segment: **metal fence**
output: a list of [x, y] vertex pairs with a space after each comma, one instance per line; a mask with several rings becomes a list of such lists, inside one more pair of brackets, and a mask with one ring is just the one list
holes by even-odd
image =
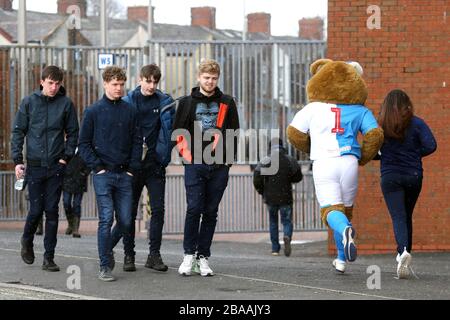
[[[261, 196], [255, 192], [252, 182], [252, 174], [231, 174], [229, 184], [219, 207], [219, 216], [216, 232], [255, 232], [268, 230], [269, 217]], [[320, 217], [320, 211], [314, 193], [311, 174], [307, 173], [302, 181], [294, 186], [293, 218], [294, 230], [299, 231], [312, 231], [324, 229]], [[165, 218], [164, 233], [183, 233], [186, 204], [184, 184], [184, 177], [180, 174], [168, 174], [166, 182], [165, 207]], [[27, 214], [29, 203], [26, 198], [26, 189], [22, 192], [14, 190], [14, 172], [1, 172], [0, 177], [1, 182], [0, 215], [0, 221], [17, 221], [24, 220]], [[88, 185], [88, 192], [84, 194], [82, 205], [82, 220], [97, 219], [97, 209], [91, 175]], [[145, 204], [141, 202], [138, 219], [142, 219], [145, 214]], [[60, 202], [60, 217], [64, 220], [63, 206]]]
[[[9, 139], [14, 117], [22, 98], [38, 89], [41, 71], [46, 65], [59, 65], [66, 71], [64, 85], [68, 94], [74, 102], [80, 121], [85, 108], [95, 102], [103, 92], [100, 66], [104, 64], [101, 54], [109, 54], [115, 64], [124, 67], [128, 73], [127, 89], [132, 89], [138, 84], [140, 67], [152, 61], [160, 65], [163, 76], [160, 83], [160, 88], [175, 98], [188, 94], [197, 83], [196, 68], [203, 58], [213, 58], [220, 63], [222, 70], [219, 85], [223, 91], [235, 97], [237, 102], [241, 127], [245, 129], [279, 129], [282, 138], [285, 130], [295, 114], [306, 102], [305, 86], [309, 78], [309, 66], [315, 60], [325, 56], [326, 45], [323, 41], [295, 41], [238, 41], [234, 42], [220, 41], [164, 41], [152, 42], [146, 48], [108, 48], [82, 47], [0, 46], [0, 146], [0, 163], [11, 165]], [[305, 155], [298, 154], [299, 159], [306, 160]], [[291, 147], [290, 154], [296, 153]]]
[[[222, 69], [219, 85], [222, 90], [236, 98], [242, 129], [275, 129], [284, 138], [286, 128], [295, 114], [306, 102], [306, 84], [309, 78], [309, 66], [315, 60], [325, 56], [326, 42], [292, 40], [294, 41], [155, 41], [143, 48], [127, 48], [63, 47], [40, 47], [0, 46], [0, 136], [0, 168], [12, 170], [13, 166], [9, 147], [11, 130], [15, 114], [22, 98], [38, 88], [41, 71], [47, 65], [58, 65], [65, 70], [64, 86], [75, 105], [80, 122], [85, 108], [97, 100], [103, 92], [100, 66], [103, 62], [100, 54], [109, 54], [113, 59], [114, 64], [124, 67], [128, 73], [127, 90], [133, 89], [138, 83], [140, 69], [143, 65], [155, 62], [161, 67], [163, 76], [160, 82], [160, 89], [176, 98], [188, 94], [197, 81], [196, 68], [203, 58], [212, 58], [219, 62]], [[230, 176], [230, 183], [219, 210], [230, 219], [219, 219], [218, 229], [222, 231], [258, 231], [267, 229], [266, 213], [260, 197], [254, 192], [250, 175]], [[310, 230], [323, 228], [320, 221], [311, 178], [307, 174], [304, 181], [296, 187], [296, 196], [294, 222], [297, 230]], [[184, 215], [184, 188], [181, 176], [169, 176], [167, 180], [167, 211], [166, 232], [180, 232], [183, 221], [178, 215]], [[24, 194], [19, 194], [13, 190], [13, 175], [1, 172], [1, 194], [0, 219], [23, 219], [27, 205]], [[95, 198], [91, 187], [83, 202], [84, 218], [96, 218]], [[302, 161], [308, 161], [308, 157], [290, 147], [288, 152]]]

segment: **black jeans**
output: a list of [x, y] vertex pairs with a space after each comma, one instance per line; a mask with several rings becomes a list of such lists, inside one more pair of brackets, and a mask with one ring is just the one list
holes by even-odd
[[[162, 234], [164, 222], [164, 214], [165, 181], [165, 168], [158, 164], [154, 163], [135, 175], [133, 178], [133, 195], [131, 233], [132, 242], [129, 247], [124, 245], [125, 255], [131, 256], [135, 256], [135, 223], [138, 211], [139, 202], [144, 186], [148, 189], [151, 212], [151, 218], [148, 232], [149, 244], [149, 251], [150, 255], [159, 255], [162, 239]], [[120, 231], [116, 223], [112, 231], [112, 247], [115, 247], [122, 237], [122, 235]]]
[[185, 222], [183, 248], [185, 254], [194, 254], [196, 251], [198, 256], [210, 257], [210, 249], [216, 226], [218, 208], [223, 195], [228, 183], [229, 173], [229, 167], [224, 165], [190, 164], [185, 166], [185, 181], [187, 208]]
[[381, 186], [385, 201], [387, 205], [392, 220], [395, 238], [397, 243], [397, 251], [401, 254], [406, 247], [407, 252], [411, 252], [412, 246], [412, 232], [413, 234], [412, 217], [414, 208], [422, 188], [422, 176], [415, 176], [391, 173], [383, 175], [381, 179]]
[[53, 259], [57, 242], [57, 237], [59, 214], [59, 203], [61, 196], [65, 165], [59, 164], [49, 167], [41, 167], [27, 166], [26, 177], [29, 195], [30, 207], [24, 228], [23, 239], [27, 244], [32, 245], [37, 226], [45, 211], [45, 227], [44, 246], [45, 250], [44, 257], [47, 259]]

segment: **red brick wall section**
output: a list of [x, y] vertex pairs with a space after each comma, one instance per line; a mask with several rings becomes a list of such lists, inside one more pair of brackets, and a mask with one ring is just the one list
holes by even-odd
[[271, 15], [267, 13], [252, 13], [247, 15], [248, 27], [248, 32], [251, 33], [264, 33], [268, 35], [271, 35]]
[[216, 27], [216, 19], [215, 21], [216, 9], [213, 7], [195, 7], [191, 8], [191, 25], [194, 26], [202, 26], [211, 29], [215, 29]]
[[324, 22], [322, 18], [318, 17], [314, 18], [304, 18], [300, 20], [299, 21], [299, 38], [307, 40], [323, 40], [323, 34]]
[[12, 2], [14, 1], [10, 0], [0, 0], [0, 9], [2, 9], [6, 11], [12, 11]]
[[[445, 13], [449, 2], [445, 0], [411, 1], [407, 0], [357, 1], [329, 0], [328, 5], [328, 57], [334, 60], [352, 60], [360, 62], [364, 69], [364, 77], [369, 87], [369, 97], [367, 104], [377, 116], [383, 99], [390, 90], [397, 88], [405, 90], [410, 96], [415, 106], [416, 115], [424, 119], [431, 128], [437, 140], [438, 148], [434, 154], [423, 159], [424, 175], [423, 187], [413, 217], [413, 251], [450, 251], [450, 104], [449, 83], [450, 65], [448, 39], [450, 28]], [[372, 162], [360, 170], [359, 188], [355, 206], [353, 223], [357, 231], [358, 249], [360, 253], [394, 253], [395, 243], [391, 221], [379, 185], [379, 162]], [[377, 5], [381, 10], [381, 29], [369, 29], [366, 22], [373, 12], [367, 13], [369, 5]], [[334, 253], [334, 244], [330, 233], [329, 248], [330, 253]]]
[[85, 0], [58, 0], [57, 3], [57, 11], [59, 15], [68, 15], [67, 10], [68, 7], [72, 5], [77, 5], [80, 9], [80, 13], [81, 17], [86, 17], [87, 15], [87, 1]]

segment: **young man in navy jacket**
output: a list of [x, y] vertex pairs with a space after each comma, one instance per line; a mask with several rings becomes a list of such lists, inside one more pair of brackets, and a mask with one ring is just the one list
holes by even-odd
[[89, 168], [94, 172], [93, 181], [98, 207], [99, 222], [98, 229], [98, 248], [100, 259], [100, 268], [99, 279], [103, 281], [114, 281], [111, 271], [114, 267], [114, 259], [112, 255], [111, 228], [115, 216], [124, 238], [124, 247], [129, 248], [134, 244], [131, 236], [132, 210], [132, 189], [133, 175], [139, 172], [141, 167], [142, 145], [142, 139], [139, 124], [137, 110], [123, 100], [125, 82], [127, 78], [124, 70], [116, 66], [106, 67], [103, 73], [103, 82], [105, 93], [102, 99], [86, 109], [82, 123], [79, 142], [79, 150], [81, 156]]
[[[134, 240], [135, 232], [135, 222], [138, 210], [138, 205], [144, 185], [148, 189], [151, 211], [151, 217], [148, 234], [149, 238], [149, 253], [145, 267], [164, 272], [168, 270], [161, 257], [160, 252], [164, 220], [165, 170], [170, 161], [171, 149], [171, 142], [170, 138], [175, 111], [175, 103], [171, 97], [157, 89], [158, 84], [161, 78], [161, 70], [157, 65], [152, 64], [142, 67], [140, 74], [140, 85], [123, 99], [137, 108], [143, 142], [146, 148], [142, 163], [142, 170], [134, 177], [133, 186], [133, 199], [131, 233], [133, 245], [125, 248], [125, 255], [128, 259], [124, 262], [123, 271], [136, 271], [135, 262]], [[117, 225], [112, 230], [112, 243], [113, 249], [120, 240], [122, 235]]]

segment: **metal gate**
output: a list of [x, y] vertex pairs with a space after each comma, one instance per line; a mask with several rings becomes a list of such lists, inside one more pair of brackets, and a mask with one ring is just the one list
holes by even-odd
[[[161, 67], [163, 75], [160, 84], [160, 89], [176, 98], [188, 94], [197, 81], [196, 69], [202, 58], [212, 58], [220, 63], [222, 70], [219, 85], [222, 90], [236, 98], [242, 129], [278, 129], [281, 137], [285, 138], [285, 129], [295, 114], [306, 102], [306, 84], [309, 78], [309, 66], [314, 60], [325, 57], [326, 43], [318, 41], [235, 41], [154, 41], [144, 48], [121, 48], [67, 47], [40, 47], [0, 46], [0, 152], [0, 170], [11, 170], [13, 167], [11, 159], [9, 141], [14, 116], [22, 98], [38, 88], [41, 70], [48, 65], [58, 65], [65, 70], [64, 86], [75, 104], [80, 121], [85, 108], [97, 100], [103, 92], [100, 67], [102, 63], [100, 54], [107, 54], [113, 58], [114, 64], [124, 67], [128, 73], [127, 89], [132, 89], [137, 85], [140, 68], [147, 63], [157, 63]], [[266, 219], [258, 220], [257, 216], [264, 211], [262, 204], [256, 204], [258, 200], [239, 198], [242, 203], [227, 195], [235, 184], [241, 193], [249, 195], [255, 193], [249, 177], [235, 177], [230, 180], [230, 185], [222, 203], [223, 210], [236, 215], [236, 219], [228, 221], [224, 230], [235, 230], [241, 226], [243, 231], [255, 231], [266, 228]], [[319, 224], [315, 224], [319, 215], [311, 179], [302, 187], [302, 196], [309, 201], [307, 205], [311, 212], [306, 215], [311, 221], [302, 220], [301, 224], [296, 223], [296, 229], [308, 229], [307, 225], [314, 225], [313, 229], [324, 228]], [[184, 189], [177, 187], [178, 191], [171, 195], [176, 198], [165, 203], [184, 203]], [[303, 162], [308, 161], [307, 156], [290, 148], [289, 152]], [[95, 196], [87, 196], [84, 202], [95, 209]], [[2, 196], [12, 185], [1, 179]], [[168, 177], [168, 189], [171, 180], [176, 181], [183, 177]], [[238, 217], [249, 220], [245, 224], [238, 223]], [[12, 190], [7, 199], [16, 199]], [[0, 219], [5, 219], [5, 212], [0, 213]], [[174, 226], [173, 233], [180, 228]], [[184, 210], [179, 206], [178, 211]], [[170, 222], [166, 221], [169, 229]]]

